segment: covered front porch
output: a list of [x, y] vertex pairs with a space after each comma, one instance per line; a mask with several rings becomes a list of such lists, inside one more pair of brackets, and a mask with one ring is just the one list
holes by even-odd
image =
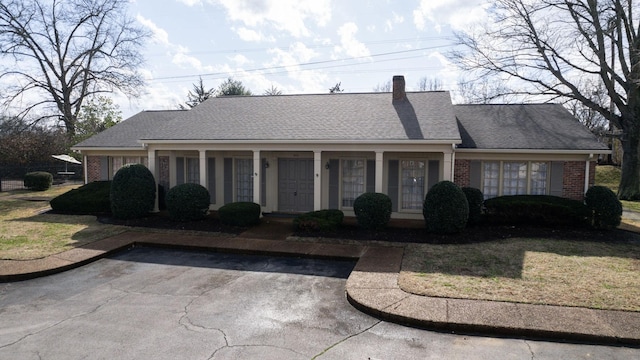
[[148, 166], [159, 184], [167, 189], [185, 182], [198, 183], [208, 189], [211, 196], [211, 209], [215, 210], [225, 204], [240, 201], [250, 201], [260, 204], [264, 213], [298, 213], [323, 209], [340, 209], [348, 216], [353, 216], [353, 201], [363, 192], [380, 192], [389, 195], [393, 202], [393, 218], [421, 218], [423, 200], [427, 190], [438, 181], [453, 179], [454, 148], [451, 143], [429, 144], [422, 141], [409, 144], [379, 144], [335, 143], [310, 144], [284, 143], [237, 144], [237, 142], [209, 144], [146, 143]]

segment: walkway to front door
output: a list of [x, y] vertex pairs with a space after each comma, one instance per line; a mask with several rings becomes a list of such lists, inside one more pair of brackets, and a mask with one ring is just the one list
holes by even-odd
[[314, 194], [313, 159], [284, 158], [280, 158], [278, 162], [278, 210], [282, 212], [305, 212], [312, 211], [314, 207]]

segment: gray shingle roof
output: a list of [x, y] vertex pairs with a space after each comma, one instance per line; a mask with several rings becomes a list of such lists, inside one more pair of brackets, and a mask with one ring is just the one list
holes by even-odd
[[164, 111], [143, 111], [90, 138], [79, 143], [74, 146], [79, 148], [94, 147], [98, 148], [101, 147], [124, 148], [142, 147], [142, 144], [138, 143], [139, 139], [147, 134], [150, 130], [162, 125], [171, 119], [185, 112], [181, 110], [166, 110]]
[[519, 104], [501, 105], [484, 104], [480, 105], [453, 105], [463, 142], [457, 148], [500, 149], [529, 149], [552, 150], [606, 150], [607, 146], [597, 141], [596, 137], [585, 127], [583, 126], [560, 104]]
[[150, 140], [351, 140], [448, 140], [455, 141], [460, 139], [452, 108], [449, 92], [429, 92], [407, 93], [408, 101], [393, 102], [391, 93], [295, 95], [269, 96], [246, 96], [211, 98], [153, 131], [145, 134], [141, 139]]

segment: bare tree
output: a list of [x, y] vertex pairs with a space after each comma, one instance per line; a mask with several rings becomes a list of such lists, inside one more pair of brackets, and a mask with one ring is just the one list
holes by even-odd
[[373, 89], [374, 92], [391, 92], [392, 88], [392, 84], [391, 80], [389, 80], [386, 82], [381, 84], [377, 84]]
[[[467, 51], [453, 53], [452, 57], [462, 68], [482, 74], [506, 76], [522, 85], [517, 94], [542, 96], [550, 100], [574, 100], [599, 113], [622, 132], [623, 161], [621, 180], [618, 194], [621, 199], [640, 199], [640, 35], [637, 5], [631, 0], [545, 0], [539, 1], [517, 0], [496, 0], [492, 9], [493, 21], [466, 33], [457, 34], [459, 44], [465, 47]], [[614, 107], [604, 106], [596, 101], [579, 86], [579, 80], [587, 78], [601, 81]]]
[[268, 95], [273, 96], [282, 95], [282, 91], [272, 84], [270, 88], [264, 91], [263, 95]]
[[462, 78], [458, 80], [456, 93], [461, 98], [463, 103], [470, 104], [488, 104], [497, 102], [506, 103], [510, 103], [516, 100], [514, 96], [512, 96], [512, 90], [507, 87], [501, 82], [492, 80], [488, 77], [482, 77], [482, 78], [470, 80]]
[[229, 78], [220, 84], [217, 90], [217, 96], [231, 96], [235, 95], [246, 96], [251, 96], [252, 92], [243, 85], [241, 81], [237, 80], [233, 80], [232, 78]]
[[340, 93], [344, 91], [345, 90], [341, 88], [341, 82], [337, 82], [336, 85], [330, 88], [329, 87], [329, 92], [332, 93]]
[[216, 96], [216, 91], [213, 87], [207, 90], [204, 86], [203, 82], [202, 77], [199, 77], [199, 81], [197, 84], [193, 84], [193, 91], [189, 91], [187, 95], [188, 99], [186, 102], [186, 106], [182, 104], [178, 105], [180, 109], [184, 110], [192, 108], [208, 99], [208, 98]]
[[425, 76], [425, 77], [420, 78], [418, 84], [419, 91], [439, 91], [443, 89], [443, 84], [441, 80], [437, 78], [430, 78]]
[[45, 115], [38, 118], [58, 118], [63, 124], [69, 137], [75, 135], [77, 118], [85, 99], [107, 92], [118, 90], [134, 97], [145, 83], [137, 70], [144, 61], [139, 50], [148, 34], [126, 14], [128, 0], [4, 0], [0, 4], [0, 54], [4, 59], [4, 66], [0, 71], [0, 79], [5, 87], [2, 96], [5, 105], [18, 108], [19, 117], [37, 112]]

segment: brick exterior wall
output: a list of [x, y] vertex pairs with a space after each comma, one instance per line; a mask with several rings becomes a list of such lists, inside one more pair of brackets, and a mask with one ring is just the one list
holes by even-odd
[[[568, 161], [564, 162], [563, 179], [563, 197], [578, 200], [582, 200], [584, 197], [584, 184], [585, 180], [584, 176], [586, 163], [583, 161]], [[596, 162], [591, 160], [589, 171], [589, 187], [593, 186], [595, 182], [595, 172]]]
[[87, 178], [88, 182], [104, 180], [100, 178], [101, 169], [101, 165], [100, 158], [102, 157], [96, 156], [88, 156], [86, 162], [87, 160]]
[[461, 187], [466, 187], [470, 186], [470, 168], [471, 160], [460, 160], [456, 159], [454, 165], [454, 177], [453, 182], [457, 185]]

